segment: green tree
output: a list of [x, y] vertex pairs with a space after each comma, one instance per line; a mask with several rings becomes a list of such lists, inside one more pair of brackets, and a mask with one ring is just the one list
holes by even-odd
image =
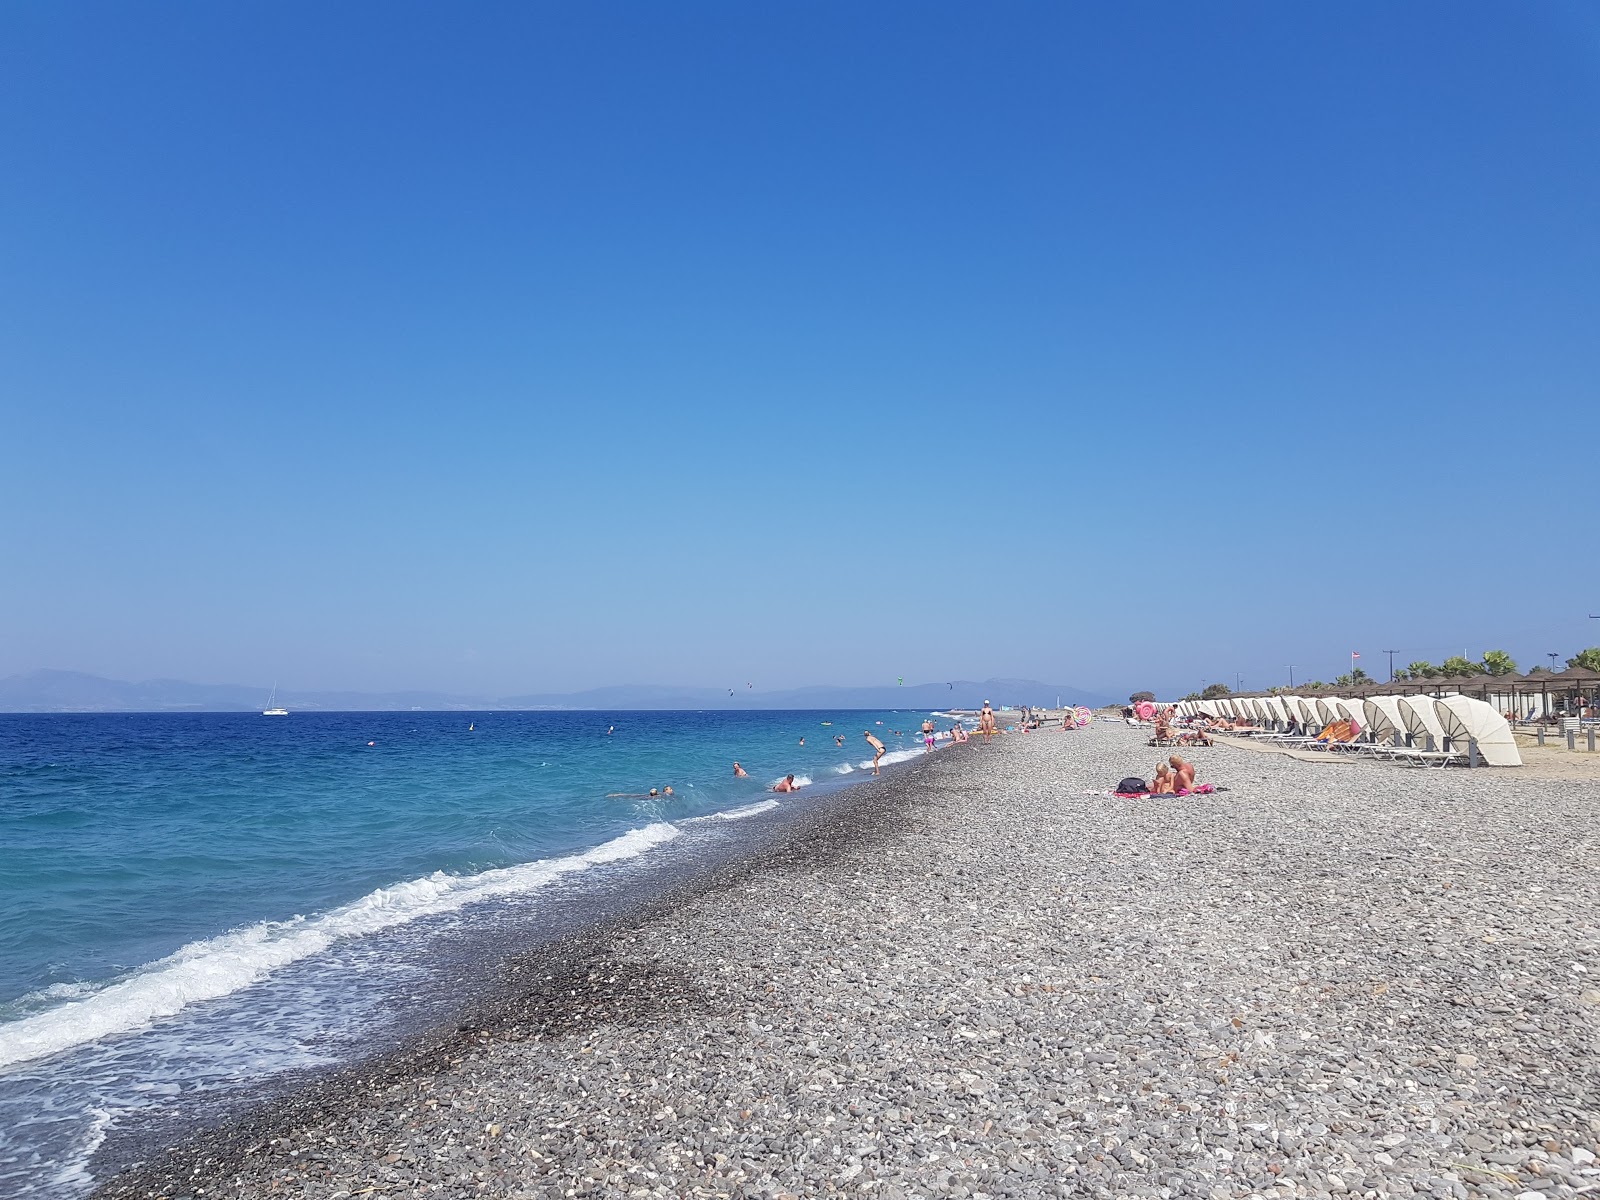
[[1440, 670], [1425, 660], [1420, 660], [1410, 663], [1404, 674], [1406, 678], [1414, 680], [1435, 676]]
[[1334, 686], [1340, 688], [1346, 688], [1352, 686], [1354, 682], [1353, 676], [1349, 674], [1345, 674], [1336, 677], [1334, 681]]
[[1464, 677], [1479, 674], [1479, 665], [1460, 655], [1448, 657], [1440, 667], [1440, 674], [1446, 678], [1455, 677]]
[[1600, 646], [1587, 648], [1581, 651], [1573, 657], [1567, 660], [1567, 666], [1571, 668], [1578, 667], [1590, 670], [1600, 671]]
[[1220, 683], [1215, 683], [1207, 686], [1201, 694], [1201, 698], [1206, 700], [1219, 699], [1228, 696], [1232, 691], [1227, 685]]
[[1483, 672], [1493, 676], [1504, 676], [1516, 673], [1517, 669], [1517, 664], [1505, 650], [1491, 650], [1484, 654], [1482, 664]]
[[1319, 680], [1309, 682], [1303, 685], [1303, 690], [1316, 691], [1325, 690], [1327, 685]]
[[1184, 701], [1198, 701], [1202, 699], [1202, 696], [1197, 692], [1191, 692], [1180, 698]]
[[1130, 703], [1136, 704], [1142, 701], [1154, 701], [1155, 697], [1154, 693], [1149, 691], [1137, 691], [1130, 696]]
[[1349, 678], [1354, 685], [1360, 685], [1372, 682], [1371, 677], [1361, 667], [1356, 666], [1350, 674]]

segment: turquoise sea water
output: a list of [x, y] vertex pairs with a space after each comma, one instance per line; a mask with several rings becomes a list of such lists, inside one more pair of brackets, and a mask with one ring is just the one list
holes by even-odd
[[[321, 1067], [371, 1051], [403, 1030], [391, 1013], [438, 1019], [452, 979], [485, 937], [570, 921], [597, 894], [626, 892], [631, 874], [718, 851], [738, 831], [769, 824], [871, 765], [864, 728], [884, 738], [891, 763], [923, 752], [914, 734], [925, 714], [824, 712], [504, 713], [0, 715], [0, 1195], [73, 1196], [91, 1186], [86, 1159], [109, 1130], [294, 1070]], [[770, 783], [792, 771], [805, 786], [795, 798], [770, 793]], [[742, 761], [751, 777], [734, 778], [732, 761]], [[639, 795], [671, 785], [673, 797]]]

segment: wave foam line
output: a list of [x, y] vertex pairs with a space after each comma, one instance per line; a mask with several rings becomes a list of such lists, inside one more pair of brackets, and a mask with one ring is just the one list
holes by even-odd
[[773, 809], [779, 807], [779, 801], [768, 799], [735, 809], [717, 813], [716, 817], [725, 821], [735, 821], [745, 819]]
[[198, 1002], [221, 998], [257, 982], [274, 971], [325, 949], [338, 939], [370, 934], [421, 918], [451, 912], [478, 901], [536, 890], [563, 876], [591, 867], [635, 858], [680, 835], [674, 825], [660, 822], [629, 832], [583, 853], [461, 876], [441, 872], [374, 891], [349, 904], [314, 917], [262, 923], [189, 944], [131, 976], [83, 998], [0, 1026], [0, 1069], [154, 1023]]

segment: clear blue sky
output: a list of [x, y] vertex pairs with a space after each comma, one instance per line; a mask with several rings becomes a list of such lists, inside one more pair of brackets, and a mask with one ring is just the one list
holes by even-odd
[[436, 688], [498, 693], [632, 682], [777, 686], [1018, 675], [1095, 687], [1185, 690], [1241, 672], [1247, 688], [1386, 661], [1505, 646], [1525, 666], [1600, 641], [1600, 458], [1600, 8], [1588, 3], [1275, 5], [843, 4], [31, 4], [0, 12], [0, 674], [43, 667], [295, 687]]

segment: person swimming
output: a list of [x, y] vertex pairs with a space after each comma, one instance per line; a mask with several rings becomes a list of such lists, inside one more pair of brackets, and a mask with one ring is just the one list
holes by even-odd
[[735, 777], [742, 778], [748, 778], [748, 773], [737, 760], [733, 764], [733, 772]]
[[772, 791], [777, 792], [791, 792], [797, 790], [798, 786], [795, 782], [795, 775], [792, 772], [772, 786]]

